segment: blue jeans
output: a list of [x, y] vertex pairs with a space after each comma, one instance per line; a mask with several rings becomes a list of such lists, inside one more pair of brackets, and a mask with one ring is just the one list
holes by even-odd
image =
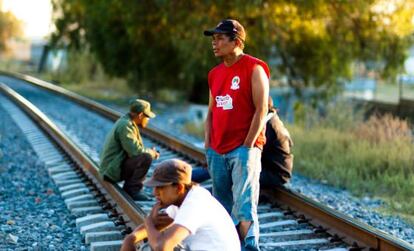
[[248, 250], [259, 250], [259, 224], [257, 214], [257, 208], [260, 188], [259, 182], [261, 167], [261, 150], [258, 148], [249, 148], [241, 146], [225, 154], [219, 154], [212, 149], [208, 147], [206, 154], [209, 172], [212, 179], [213, 187], [213, 194], [229, 213], [232, 217], [233, 221], [236, 226], [242, 221], [250, 221], [252, 224], [244, 241], [244, 247]]
[[210, 177], [210, 176], [208, 172], [209, 171], [204, 168], [193, 168], [192, 171], [192, 181], [197, 183], [201, 183], [211, 178]]

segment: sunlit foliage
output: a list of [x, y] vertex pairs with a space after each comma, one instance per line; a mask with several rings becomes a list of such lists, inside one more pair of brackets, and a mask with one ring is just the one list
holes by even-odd
[[1, 11], [2, 4], [0, 0], [0, 52], [5, 51], [7, 48], [7, 44], [10, 38], [15, 37], [21, 35], [21, 24], [11, 12], [6, 12], [2, 10]]
[[57, 30], [52, 39], [53, 44], [67, 44], [80, 50], [86, 44], [103, 65], [106, 71], [113, 75], [129, 78], [137, 90], [156, 90], [162, 87], [170, 87], [187, 93], [192, 100], [205, 100], [207, 93], [206, 79], [208, 70], [217, 63], [211, 51], [210, 39], [203, 36], [201, 31], [215, 26], [221, 19], [231, 17], [239, 20], [247, 29], [247, 41], [246, 52], [261, 58], [271, 63], [274, 78], [285, 76], [288, 84], [298, 89], [308, 86], [321, 87], [325, 90], [334, 90], [338, 83], [352, 76], [352, 63], [359, 62], [381, 73], [384, 78], [394, 79], [397, 73], [402, 71], [407, 49], [412, 44], [414, 25], [414, 0], [380, 0], [326, 1], [321, 0], [235, 1], [186, 1], [148, 0], [136, 1], [114, 0], [101, 1], [97, 0], [54, 0], [55, 18]]

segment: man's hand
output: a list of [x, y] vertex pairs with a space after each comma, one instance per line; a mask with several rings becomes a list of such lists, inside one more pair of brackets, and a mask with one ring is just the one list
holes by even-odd
[[174, 219], [170, 218], [167, 213], [159, 213], [156, 218], [153, 219], [154, 226], [159, 230], [161, 230], [173, 223]]
[[150, 148], [150, 153], [154, 160], [158, 159], [160, 157], [160, 153], [157, 151], [155, 147], [154, 146], [151, 150]]
[[159, 201], [155, 203], [148, 217], [155, 218], [158, 214], [159, 210], [162, 208], [161, 201], [160, 203]]
[[174, 220], [170, 217], [168, 215], [166, 212], [160, 212], [160, 209], [162, 209], [160, 202], [157, 202], [153, 207], [148, 217], [150, 217], [152, 222], [157, 229], [160, 230], [161, 230], [170, 225]]
[[254, 146], [254, 142], [248, 142], [245, 140], [243, 144], [243, 146], [247, 147], [248, 148], [253, 148]]

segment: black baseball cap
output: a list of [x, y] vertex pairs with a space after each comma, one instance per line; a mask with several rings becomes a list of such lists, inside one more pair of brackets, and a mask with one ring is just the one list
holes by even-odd
[[214, 28], [209, 30], [205, 30], [204, 33], [205, 36], [212, 36], [217, 33], [222, 34], [227, 34], [233, 37], [236, 37], [240, 39], [244, 42], [246, 37], [245, 29], [244, 28], [237, 20], [229, 19], [224, 19]]

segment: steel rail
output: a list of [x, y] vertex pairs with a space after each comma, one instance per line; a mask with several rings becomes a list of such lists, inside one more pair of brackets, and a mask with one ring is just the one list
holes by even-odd
[[285, 188], [278, 188], [274, 190], [263, 190], [262, 193], [275, 200], [282, 208], [294, 210], [299, 212], [309, 219], [311, 224], [317, 226], [322, 226], [330, 235], [340, 237], [344, 242], [352, 245], [357, 244], [355, 247], [359, 247], [363, 250], [395, 251], [400, 250], [414, 250], [414, 246], [409, 243], [395, 237], [358, 220], [352, 218], [336, 210], [330, 208], [301, 194]]
[[97, 184], [98, 188], [101, 192], [111, 204], [114, 204], [117, 210], [124, 213], [126, 225], [132, 229], [142, 223], [146, 214], [119, 186], [103, 180], [98, 171], [98, 167], [96, 163], [73, 143], [52, 121], [30, 102], [3, 83], [0, 83], [0, 91], [3, 93], [19, 106], [31, 119], [35, 121], [40, 127], [59, 147], [63, 149], [76, 164], [83, 170], [85, 174]]
[[[321, 225], [328, 233], [338, 236], [347, 243], [363, 250], [377, 250], [381, 251], [408, 250], [414, 250], [414, 246], [406, 242], [358, 220], [352, 218], [340, 212], [330, 208], [303, 195], [284, 188], [276, 188], [272, 190], [263, 190], [262, 193], [271, 198], [272, 202], [279, 202], [283, 207], [294, 209], [308, 217], [315, 226]], [[96, 102], [72, 92], [39, 79], [30, 76], [17, 73], [4, 72], [0, 71], [0, 74], [7, 75], [19, 79], [24, 80], [32, 84], [66, 97], [99, 113], [115, 121], [121, 114]], [[173, 149], [182, 153], [204, 164], [204, 166], [206, 162], [203, 150], [194, 146], [184, 143], [172, 137], [164, 135], [152, 128], [148, 128], [142, 132], [148, 135], [154, 139], [169, 146]]]
[[[25, 81], [37, 86], [66, 97], [67, 98], [100, 114], [106, 117], [115, 121], [123, 114], [99, 103], [90, 99], [56, 85], [47, 82], [31, 76], [23, 74], [3, 71], [0, 70], [0, 75], [5, 75]], [[142, 128], [142, 133], [166, 145], [170, 148], [177, 151], [182, 153], [192, 159], [198, 160], [202, 166], [206, 166], [206, 161], [205, 157], [204, 152], [187, 143], [180, 141], [173, 137], [168, 135], [159, 133], [157, 130], [149, 125], [147, 128]]]

